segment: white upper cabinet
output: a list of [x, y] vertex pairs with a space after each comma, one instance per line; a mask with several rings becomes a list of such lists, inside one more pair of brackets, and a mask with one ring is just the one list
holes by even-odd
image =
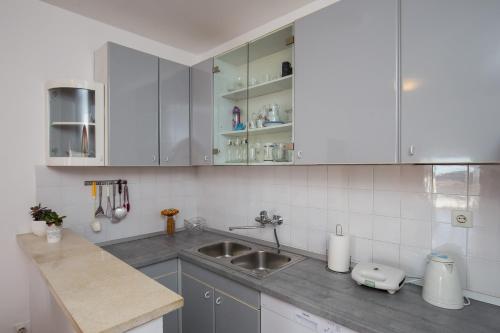
[[500, 160], [500, 1], [494, 0], [475, 1], [455, 0], [403, 0], [401, 11], [401, 72], [402, 76], [401, 125], [401, 162], [406, 163], [417, 163], [496, 162]]
[[398, 161], [398, 117], [397, 94], [398, 22], [398, 0], [349, 0], [336, 3], [297, 21], [295, 25], [295, 78], [295, 147], [296, 155], [295, 164], [384, 163], [394, 163]]
[[190, 166], [190, 67], [163, 59], [159, 59], [159, 115], [160, 165], [165, 166]]
[[213, 59], [211, 58], [191, 67], [190, 76], [190, 96], [191, 100], [190, 107], [190, 143], [191, 165], [212, 165], [212, 128], [213, 106]]
[[123, 46], [109, 42], [95, 52], [95, 79], [105, 84], [106, 102], [105, 118], [106, 122], [106, 165], [115, 166], [152, 166], [159, 165], [158, 159], [159, 151], [158, 116], [158, 96], [159, 90], [158, 57]]

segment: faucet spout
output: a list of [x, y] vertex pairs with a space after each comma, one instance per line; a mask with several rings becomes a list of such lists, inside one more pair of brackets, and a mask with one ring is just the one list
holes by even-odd
[[266, 224], [272, 226], [274, 230], [274, 235], [277, 247], [278, 255], [280, 252], [280, 244], [276, 228], [278, 226], [283, 224], [283, 220], [282, 216], [278, 215], [272, 215], [272, 217], [269, 217], [267, 211], [264, 210], [259, 213], [259, 216], [255, 218], [255, 221], [258, 222], [258, 225], [248, 226], [231, 226], [227, 229], [230, 231], [241, 229], [254, 229], [265, 228]]
[[254, 229], [263, 228], [266, 226], [262, 225], [256, 225], [254, 226], [235, 226], [229, 227], [229, 231], [245, 229]]

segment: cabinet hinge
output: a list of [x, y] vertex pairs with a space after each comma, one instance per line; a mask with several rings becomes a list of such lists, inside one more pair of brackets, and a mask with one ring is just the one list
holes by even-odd
[[291, 36], [287, 38], [286, 41], [286, 45], [289, 46], [293, 44], [294, 44], [294, 36]]
[[214, 66], [213, 69], [213, 71], [212, 71], [215, 75], [215, 73], [219, 73], [220, 71], [219, 66]]

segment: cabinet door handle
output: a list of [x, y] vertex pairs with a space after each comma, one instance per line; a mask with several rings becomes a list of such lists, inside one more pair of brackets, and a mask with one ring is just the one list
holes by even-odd
[[410, 156], [414, 156], [415, 154], [415, 146], [411, 145], [410, 144], [409, 150], [408, 152]]
[[221, 297], [217, 297], [215, 302], [218, 306], [219, 305], [223, 302], [222, 301]]
[[152, 159], [154, 161], [156, 161], [156, 156], [157, 155], [153, 154]]
[[303, 154], [301, 150], [300, 150], [298, 151], [297, 152], [297, 157], [298, 159], [302, 159]]
[[208, 161], [209, 159], [207, 155], [204, 155], [204, 161]]
[[167, 155], [164, 159], [165, 162], [168, 162], [169, 161], [169, 157]]
[[206, 291], [204, 294], [204, 298], [207, 299], [211, 298], [210, 297], [210, 291]]

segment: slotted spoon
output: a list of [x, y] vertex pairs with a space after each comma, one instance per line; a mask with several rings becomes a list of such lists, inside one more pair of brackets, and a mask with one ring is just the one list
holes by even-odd
[[105, 213], [102, 206], [102, 185], [99, 185], [99, 205], [96, 211], [95, 212], [95, 217], [102, 216], [106, 215], [105, 214]]

